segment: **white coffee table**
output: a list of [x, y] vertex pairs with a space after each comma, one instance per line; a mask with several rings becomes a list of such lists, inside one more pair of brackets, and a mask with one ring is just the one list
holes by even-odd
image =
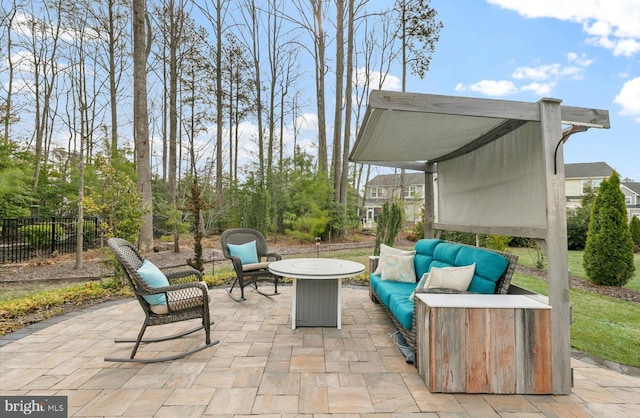
[[269, 269], [272, 273], [293, 279], [293, 299], [291, 315], [291, 324], [293, 330], [298, 326], [334, 326], [341, 330], [341, 289], [342, 279], [351, 277], [363, 272], [365, 268], [363, 264], [352, 261], [328, 258], [300, 258], [296, 259], [286, 259], [270, 263]]

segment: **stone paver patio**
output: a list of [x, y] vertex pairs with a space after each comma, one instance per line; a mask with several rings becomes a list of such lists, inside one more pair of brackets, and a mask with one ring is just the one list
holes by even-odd
[[[433, 394], [428, 391], [413, 365], [406, 364], [390, 337], [394, 327], [380, 307], [370, 302], [366, 288], [344, 286], [342, 328], [290, 328], [291, 286], [281, 286], [281, 295], [269, 299], [247, 290], [247, 302], [233, 302], [222, 289], [212, 289], [212, 335], [220, 344], [181, 360], [147, 365], [103, 362], [105, 356], [127, 356], [132, 345], [113, 343], [114, 337], [135, 336], [139, 331], [143, 314], [136, 300], [130, 300], [104, 304], [51, 320], [0, 338], [0, 395], [68, 396], [69, 417], [181, 417], [258, 415], [291, 416], [407, 417], [412, 416], [441, 417], [640, 417], [640, 378], [618, 373], [573, 359], [575, 381], [571, 395], [557, 396]], [[165, 355], [203, 343], [203, 331], [182, 339], [142, 346], [138, 356]], [[191, 322], [150, 328], [147, 336], [166, 334], [194, 326]]]

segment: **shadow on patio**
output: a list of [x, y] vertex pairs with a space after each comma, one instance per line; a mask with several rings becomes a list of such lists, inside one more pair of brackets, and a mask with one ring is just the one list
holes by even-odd
[[[47, 321], [0, 338], [0, 395], [68, 396], [69, 416], [128, 416], [187, 417], [262, 414], [282, 415], [313, 414], [351, 414], [356, 417], [374, 414], [397, 417], [418, 414], [423, 416], [498, 417], [514, 416], [585, 417], [640, 417], [640, 378], [620, 374], [572, 359], [575, 380], [571, 396], [549, 396], [438, 394], [428, 392], [415, 367], [406, 363], [390, 337], [394, 327], [381, 308], [369, 301], [368, 288], [345, 286], [342, 293], [342, 328], [299, 328], [293, 331], [290, 326], [291, 286], [281, 286], [282, 295], [268, 298], [249, 291], [246, 302], [238, 303], [231, 300], [223, 289], [211, 289], [212, 338], [222, 341], [219, 345], [178, 361], [145, 365], [103, 362], [105, 356], [127, 356], [131, 346], [113, 344], [114, 337], [137, 335], [143, 316], [137, 301], [131, 300], [109, 303]], [[201, 344], [203, 336], [201, 331], [189, 337], [142, 347], [138, 356], [160, 356]], [[194, 325], [187, 323], [149, 329], [149, 336], [170, 333]]]

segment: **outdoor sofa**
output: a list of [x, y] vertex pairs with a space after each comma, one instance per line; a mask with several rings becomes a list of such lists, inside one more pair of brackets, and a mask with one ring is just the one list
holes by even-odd
[[[413, 296], [414, 292], [424, 292], [506, 294], [517, 262], [517, 256], [513, 254], [435, 239], [421, 239], [414, 245], [415, 254], [406, 253], [400, 254], [387, 254], [383, 251], [380, 256], [370, 256], [370, 297], [373, 302], [380, 303], [406, 341], [412, 352], [416, 352], [415, 314]], [[456, 267], [465, 268], [474, 264], [473, 276], [466, 290], [453, 290], [446, 284], [439, 287], [416, 289], [421, 278], [435, 267], [439, 268]], [[389, 277], [389, 269], [383, 265], [384, 272], [378, 270], [379, 263], [388, 265], [404, 257], [413, 262], [415, 281], [410, 282], [396, 281], [394, 277]]]

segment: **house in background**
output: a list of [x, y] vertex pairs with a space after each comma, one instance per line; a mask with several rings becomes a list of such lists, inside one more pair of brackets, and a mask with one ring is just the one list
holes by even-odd
[[363, 220], [366, 226], [370, 226], [381, 211], [384, 203], [388, 201], [398, 201], [403, 196], [405, 215], [405, 221], [412, 223], [422, 219], [424, 202], [424, 187], [425, 177], [424, 173], [408, 172], [404, 174], [404, 187], [402, 187], [401, 173], [378, 175], [370, 180], [367, 185], [365, 192], [365, 216]]
[[625, 182], [621, 184], [621, 189], [625, 195], [625, 201], [627, 209], [629, 221], [634, 216], [640, 218], [640, 182]]
[[565, 164], [565, 191], [567, 206], [570, 209], [575, 209], [579, 207], [583, 197], [589, 186], [596, 192], [601, 182], [611, 176], [614, 171], [614, 169], [604, 162], [594, 162], [592, 163], [583, 163]]
[[[404, 189], [401, 185], [401, 173], [379, 175], [370, 180], [365, 191], [365, 225], [371, 225], [381, 210], [385, 201], [400, 200], [401, 192], [404, 196], [405, 218], [407, 222], [413, 223], [423, 219], [424, 185], [425, 177], [423, 173], [409, 172], [405, 174]], [[593, 162], [591, 163], [581, 163], [565, 164], [565, 186], [566, 204], [568, 209], [575, 209], [580, 206], [584, 194], [589, 185], [596, 191], [602, 182], [609, 177], [615, 170], [605, 162]], [[625, 197], [629, 221], [633, 215], [640, 217], [640, 182], [625, 182], [620, 185]]]

